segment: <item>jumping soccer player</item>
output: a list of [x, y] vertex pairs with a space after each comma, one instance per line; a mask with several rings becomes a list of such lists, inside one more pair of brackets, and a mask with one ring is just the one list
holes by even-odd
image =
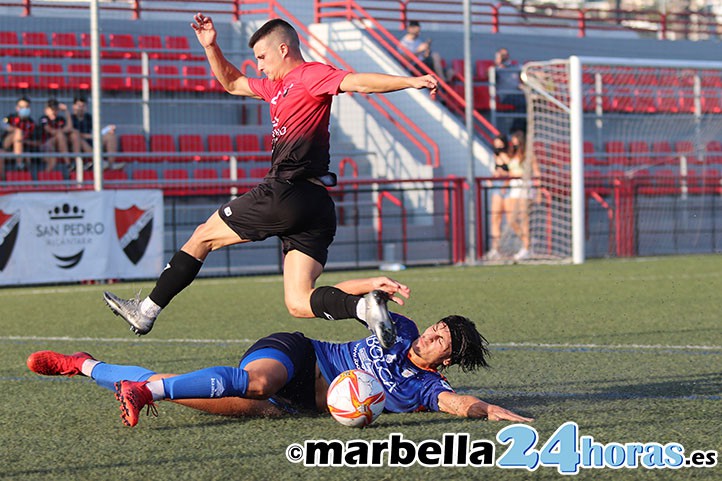
[[[285, 412], [312, 411], [327, 411], [325, 399], [329, 384], [341, 372], [351, 369], [360, 369], [373, 373], [384, 387], [386, 398], [385, 410], [392, 412], [441, 411], [465, 417], [528, 422], [533, 420], [472, 396], [455, 393], [439, 370], [457, 364], [466, 372], [487, 366], [488, 344], [468, 318], [454, 315], [443, 318], [420, 334], [416, 324], [404, 316], [391, 313], [398, 335], [390, 349], [382, 350], [375, 335], [348, 343], [331, 343], [306, 338], [302, 333], [276, 333], [257, 341], [243, 356], [238, 367], [217, 366], [181, 375], [159, 374], [142, 367], [106, 364], [85, 353], [66, 355], [50, 351], [39, 351], [30, 355], [26, 363], [30, 370], [39, 374], [72, 376], [79, 373], [92, 378], [99, 385], [115, 391], [120, 404], [122, 421], [129, 426], [135, 426], [144, 406], [157, 415], [155, 400], [172, 400], [193, 408], [216, 414], [238, 416], [279, 415]], [[339, 285], [347, 292], [361, 294], [379, 284], [378, 278], [347, 281]], [[394, 294], [392, 287], [385, 292]]]
[[122, 299], [109, 292], [104, 293], [105, 301], [116, 315], [120, 315], [137, 335], [147, 334], [162, 309], [195, 278], [209, 252], [226, 246], [278, 236], [283, 242], [285, 303], [290, 314], [300, 318], [322, 317], [329, 319], [356, 318], [365, 322], [386, 348], [393, 343], [395, 335], [390, 317], [380, 308], [381, 302], [371, 294], [364, 299], [352, 297], [331, 287], [313, 288], [327, 260], [328, 249], [336, 232], [335, 206], [325, 187], [336, 184], [335, 174], [329, 172], [330, 155], [329, 130], [330, 110], [333, 96], [343, 92], [386, 93], [410, 88], [436, 90], [438, 81], [432, 76], [409, 77], [370, 73], [353, 73], [315, 62], [306, 62], [301, 53], [297, 31], [283, 19], [273, 19], [261, 26], [251, 37], [249, 43], [257, 60], [258, 68], [268, 78], [258, 79], [246, 77], [224, 57], [216, 41], [217, 34], [211, 18], [198, 13], [192, 26], [205, 51], [214, 75], [230, 94], [257, 98], [269, 102], [273, 136], [272, 165], [263, 182], [247, 193], [223, 205], [202, 224], [169, 262], [149, 296], [144, 299]]

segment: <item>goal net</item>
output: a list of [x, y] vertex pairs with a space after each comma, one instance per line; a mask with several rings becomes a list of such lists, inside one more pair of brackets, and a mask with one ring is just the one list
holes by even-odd
[[722, 63], [572, 57], [568, 59], [525, 64], [522, 74], [528, 109], [526, 176], [530, 176], [531, 167], [535, 162], [541, 174], [530, 184], [539, 190], [529, 216], [529, 228], [535, 257], [580, 262], [586, 257], [625, 256], [717, 252], [722, 248], [722, 228], [722, 217], [718, 219], [722, 157]]

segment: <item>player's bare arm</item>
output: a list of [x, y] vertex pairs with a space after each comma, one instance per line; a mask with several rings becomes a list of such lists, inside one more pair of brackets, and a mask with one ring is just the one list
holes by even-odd
[[432, 95], [436, 93], [438, 85], [438, 81], [433, 75], [427, 75], [415, 77], [397, 76], [378, 73], [353, 73], [346, 76], [340, 84], [341, 91], [346, 92], [373, 93], [386, 93], [410, 88], [417, 89], [429, 89]]
[[534, 418], [528, 418], [515, 413], [499, 406], [487, 403], [473, 396], [467, 395], [462, 395], [450, 392], [444, 392], [439, 395], [438, 401], [439, 403], [439, 409], [443, 412], [459, 416], [473, 418], [485, 418], [492, 421], [505, 420], [519, 422], [532, 422]]
[[194, 21], [191, 26], [195, 32], [200, 45], [203, 47], [214, 75], [223, 86], [226, 91], [234, 95], [245, 96], [259, 98], [250, 88], [248, 84], [248, 79], [239, 69], [226, 59], [216, 41], [217, 37], [217, 32], [211, 18], [206, 16], [201, 13], [197, 13], [194, 17]]
[[[392, 296], [399, 295], [408, 299], [410, 295], [410, 291], [409, 287], [385, 276], [378, 277], [348, 280], [335, 285], [335, 287], [351, 295], [364, 295], [374, 290], [381, 290]], [[404, 300], [399, 297], [391, 297], [391, 300], [400, 305], [404, 305]]]

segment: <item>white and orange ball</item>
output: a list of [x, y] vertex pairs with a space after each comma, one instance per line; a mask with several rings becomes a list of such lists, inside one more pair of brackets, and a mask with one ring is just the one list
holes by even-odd
[[379, 380], [374, 375], [362, 370], [354, 369], [343, 372], [336, 377], [329, 387], [327, 394], [327, 403], [329, 411], [336, 421], [346, 426], [362, 428], [369, 425], [382, 413], [385, 403], [385, 396], [383, 388]]

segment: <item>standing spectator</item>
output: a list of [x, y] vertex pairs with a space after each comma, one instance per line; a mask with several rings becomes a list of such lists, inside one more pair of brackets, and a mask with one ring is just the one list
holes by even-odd
[[[41, 133], [41, 147], [44, 152], [52, 152], [66, 154], [69, 152], [68, 143], [68, 139], [73, 125], [67, 120], [68, 110], [66, 105], [59, 102], [52, 98], [47, 101], [44, 114], [40, 119]], [[46, 166], [45, 171], [53, 171], [58, 161], [58, 157], [45, 157]], [[69, 159], [66, 155], [62, 160], [65, 164], [69, 163]]]
[[524, 131], [514, 131], [510, 139], [510, 158], [508, 166], [511, 179], [509, 183], [510, 189], [509, 191], [507, 217], [510, 225], [521, 241], [521, 248], [514, 256], [515, 261], [528, 259], [531, 255], [529, 215], [530, 202], [534, 199], [536, 194], [532, 188], [533, 182], [540, 178], [540, 170], [533, 156], [526, 157], [525, 136]]
[[500, 48], [495, 55], [494, 62], [496, 91], [502, 104], [513, 105], [516, 111], [524, 111], [526, 107], [526, 100], [524, 95], [520, 90], [520, 72], [515, 63], [510, 58], [508, 49], [504, 48]]
[[[40, 131], [34, 121], [30, 116], [31, 112], [30, 101], [27, 97], [22, 97], [17, 100], [15, 111], [7, 116], [4, 120], [5, 130], [3, 137], [2, 143], [4, 151], [12, 151], [16, 156], [16, 168], [21, 169], [26, 168], [29, 160], [22, 157], [25, 152], [36, 150], [39, 145], [39, 137]], [[4, 171], [5, 159], [0, 162], [0, 176]]]
[[[442, 59], [439, 53], [431, 51], [431, 39], [422, 40], [420, 36], [421, 29], [419, 21], [409, 21], [405, 35], [399, 40], [400, 44], [417, 57], [419, 61], [427, 66], [431, 71], [435, 72], [438, 78], [444, 81], [448, 81], [449, 79], [444, 69]], [[399, 49], [402, 53], [406, 53], [403, 50]]]
[[507, 211], [509, 166], [510, 159], [509, 152], [509, 143], [506, 135], [500, 134], [493, 139], [492, 144], [495, 162], [493, 177], [506, 180], [502, 185], [495, 185], [490, 182], [492, 188], [491, 211], [491, 223], [490, 227], [491, 235], [491, 247], [485, 256], [487, 260], [499, 260], [501, 257], [500, 249], [501, 229], [504, 213]]
[[[92, 117], [87, 111], [87, 101], [85, 97], [78, 96], [74, 98], [72, 108], [72, 129], [70, 138], [71, 142], [72, 151], [76, 153], [92, 153]], [[118, 149], [118, 139], [115, 132], [117, 126], [110, 124], [103, 128], [101, 132], [102, 140], [102, 148], [108, 154], [107, 161], [108, 168], [115, 169], [123, 168], [123, 164], [116, 163], [113, 154], [117, 153]]]

